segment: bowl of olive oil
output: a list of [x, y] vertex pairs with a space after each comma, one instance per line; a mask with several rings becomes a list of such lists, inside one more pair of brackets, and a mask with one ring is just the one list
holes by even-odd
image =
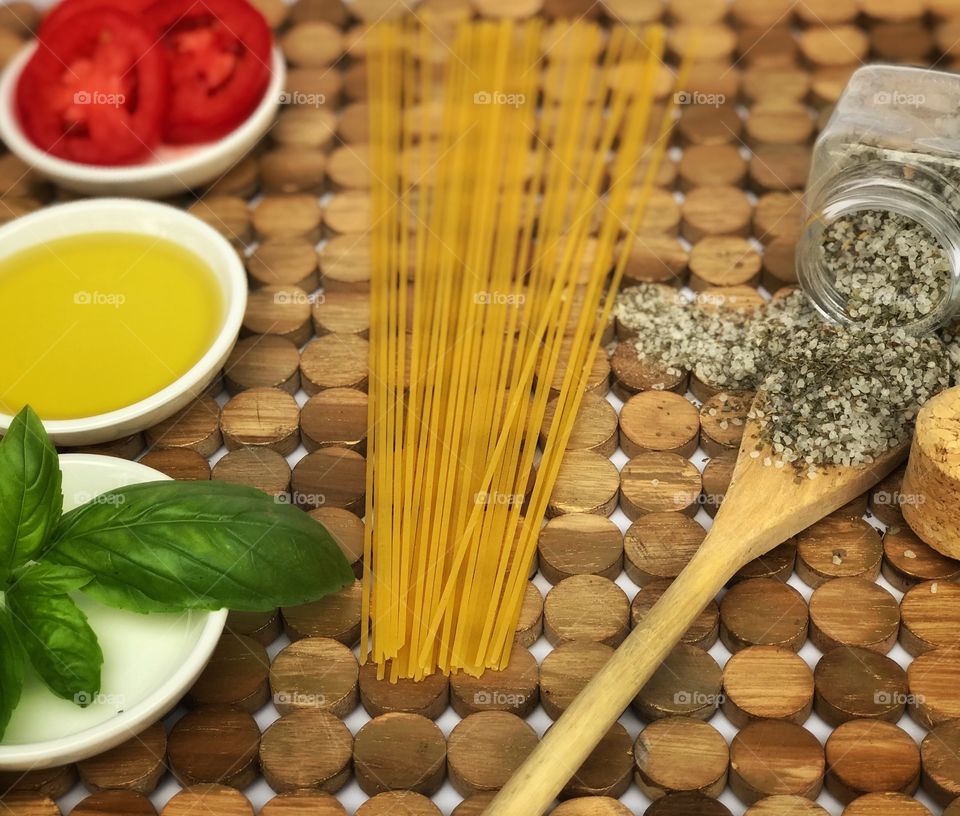
[[204, 392], [223, 366], [238, 337], [246, 303], [247, 287], [244, 266], [232, 246], [212, 228], [185, 212], [163, 204], [129, 199], [99, 199], [52, 206], [0, 227], [0, 414], [0, 434], [7, 429], [15, 414], [27, 403], [37, 412], [55, 443], [65, 445], [91, 445], [139, 432], [167, 418]]

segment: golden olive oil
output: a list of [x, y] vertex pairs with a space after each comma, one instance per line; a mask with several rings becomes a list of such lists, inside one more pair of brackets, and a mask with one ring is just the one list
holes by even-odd
[[222, 291], [211, 269], [197, 255], [170, 241], [133, 233], [93, 233], [54, 240], [0, 259], [0, 412], [14, 414], [29, 403], [43, 420], [70, 419], [103, 414], [135, 403], [165, 388], [189, 370], [211, 346], [221, 325], [224, 307]]

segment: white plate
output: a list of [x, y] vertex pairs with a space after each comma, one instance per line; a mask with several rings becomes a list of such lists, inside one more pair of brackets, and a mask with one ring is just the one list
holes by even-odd
[[34, 43], [27, 46], [12, 59], [0, 78], [0, 137], [12, 152], [42, 175], [67, 189], [89, 195], [110, 195], [161, 198], [213, 182], [226, 173], [256, 146], [271, 127], [284, 94], [286, 68], [282, 53], [276, 46], [273, 51], [271, 80], [262, 100], [248, 119], [227, 135], [213, 142], [188, 146], [161, 146], [149, 162], [123, 167], [104, 167], [80, 164], [52, 156], [34, 145], [22, 130], [16, 110], [16, 88], [21, 71], [36, 49]]
[[[108, 608], [76, 592], [75, 597], [98, 637], [104, 656], [101, 693], [86, 709], [55, 696], [31, 670], [22, 697], [0, 745], [0, 770], [13, 771], [46, 768], [79, 761], [110, 749], [144, 730], [174, 707], [197, 679], [216, 647], [226, 621], [227, 611], [144, 615]], [[163, 474], [143, 465], [117, 458], [85, 454], [61, 455], [65, 512], [108, 490], [132, 484], [167, 479]]]

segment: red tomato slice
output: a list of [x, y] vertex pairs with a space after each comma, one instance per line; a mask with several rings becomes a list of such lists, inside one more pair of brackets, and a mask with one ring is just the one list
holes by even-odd
[[79, 15], [49, 29], [21, 75], [17, 89], [17, 109], [26, 134], [37, 146], [58, 157], [87, 164], [106, 165], [128, 164], [144, 159], [159, 142], [169, 92], [164, 51], [155, 45], [155, 34], [130, 14], [103, 7], [94, 13]]
[[147, 18], [161, 33], [170, 68], [171, 96], [164, 134], [167, 141], [180, 144], [214, 140], [228, 133], [244, 121], [261, 101], [271, 74], [272, 33], [263, 16], [245, 0], [157, 0], [147, 11]]
[[50, 31], [64, 21], [73, 18], [79, 14], [89, 12], [94, 9], [111, 8], [135, 15], [141, 14], [154, 0], [64, 0], [50, 10], [43, 20], [37, 36], [42, 39], [46, 37]]

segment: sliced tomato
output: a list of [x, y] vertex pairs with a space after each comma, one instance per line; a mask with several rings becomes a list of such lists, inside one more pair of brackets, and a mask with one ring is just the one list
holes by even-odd
[[105, 7], [126, 12], [135, 15], [141, 14], [155, 0], [64, 0], [51, 9], [44, 19], [38, 33], [39, 38], [45, 38], [51, 30], [63, 22], [80, 14]]
[[272, 33], [262, 14], [245, 0], [157, 0], [147, 11], [146, 18], [160, 32], [169, 63], [171, 94], [164, 136], [168, 142], [180, 144], [208, 141], [221, 137], [235, 128], [249, 116], [263, 98], [271, 73]]
[[144, 159], [160, 141], [168, 93], [167, 67], [163, 50], [155, 45], [155, 34], [134, 16], [114, 9], [100, 8], [96, 12], [75, 16], [49, 29], [22, 73], [17, 90], [17, 108], [25, 132], [36, 145], [55, 156], [88, 164], [120, 166]]

